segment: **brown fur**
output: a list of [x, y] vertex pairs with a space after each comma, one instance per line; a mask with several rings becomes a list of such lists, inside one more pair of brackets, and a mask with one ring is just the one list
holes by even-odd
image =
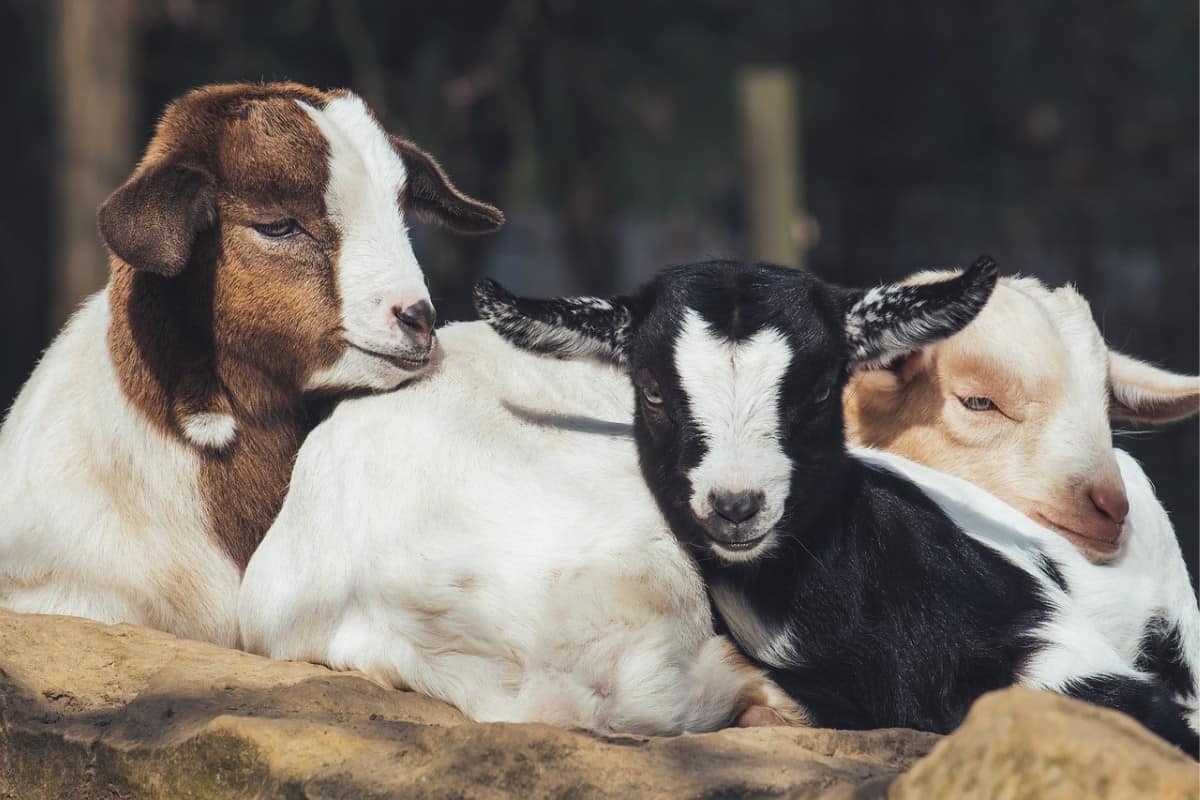
[[404, 191], [404, 200], [423, 220], [439, 222], [459, 233], [478, 234], [494, 231], [503, 224], [504, 217], [498, 209], [466, 197], [454, 186], [439, 163], [429, 154], [407, 140], [392, 135], [392, 145], [404, 159], [408, 175]]
[[727, 650], [724, 659], [747, 679], [736, 704], [733, 722], [734, 727], [787, 726], [812, 727], [811, 716], [805, 708], [799, 704], [765, 675], [761, 668], [753, 664], [726, 639]]
[[[112, 315], [109, 344], [122, 388], [135, 406], [166, 434], [184, 439], [181, 427], [197, 412], [230, 414], [238, 425], [235, 439], [227, 448], [195, 449], [201, 461], [201, 488], [217, 539], [242, 569], [277, 513], [285, 495], [294, 457], [314, 418], [302, 389], [309, 375], [336, 362], [341, 352], [341, 311], [337, 288], [338, 231], [325, 216], [324, 199], [328, 154], [326, 141], [296, 99], [320, 108], [336, 95], [293, 84], [217, 86], [196, 90], [170, 105], [132, 178], [111, 196], [99, 212], [100, 231], [112, 254], [109, 292]], [[430, 156], [406, 141], [401, 157], [418, 166], [414, 174], [415, 211], [447, 224], [480, 232], [497, 229], [504, 219], [497, 210], [460, 194]], [[311, 235], [266, 242], [249, 226], [292, 216]]]

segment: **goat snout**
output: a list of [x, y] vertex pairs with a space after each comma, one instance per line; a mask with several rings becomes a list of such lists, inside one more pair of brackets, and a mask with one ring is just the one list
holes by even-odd
[[1117, 525], [1123, 524], [1129, 512], [1129, 502], [1123, 486], [1103, 484], [1090, 487], [1088, 491], [1089, 498], [1096, 509], [1110, 520]]
[[720, 518], [732, 524], [737, 524], [745, 522], [756, 516], [761, 509], [764, 497], [762, 492], [740, 491], [742, 492], [713, 492], [710, 496], [710, 502], [714, 511]]
[[436, 313], [431, 303], [425, 300], [404, 307], [394, 306], [392, 310], [401, 330], [409, 337], [414, 345], [422, 350], [427, 351], [431, 349], [434, 328], [436, 321]]

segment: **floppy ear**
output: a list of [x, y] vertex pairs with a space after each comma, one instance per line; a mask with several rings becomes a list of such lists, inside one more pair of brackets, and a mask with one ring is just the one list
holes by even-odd
[[134, 268], [173, 277], [181, 273], [188, 263], [197, 236], [216, 223], [216, 184], [212, 174], [200, 167], [179, 162], [154, 166], [137, 173], [108, 197], [98, 211], [98, 225], [103, 240], [112, 253]]
[[997, 280], [997, 265], [990, 257], [981, 256], [962, 274], [950, 280], [922, 285], [888, 285], [851, 293], [844, 326], [852, 367], [886, 364], [901, 356], [953, 335], [973, 320], [989, 299]]
[[494, 232], [504, 224], [504, 216], [497, 208], [474, 199], [462, 193], [456, 188], [438, 162], [428, 153], [409, 141], [390, 135], [392, 144], [404, 163], [407, 173], [402, 201], [424, 221], [441, 225], [462, 234], [480, 234]]
[[1111, 419], [1153, 424], [1162, 424], [1188, 418], [1200, 412], [1200, 377], [1176, 374], [1115, 351], [1109, 350], [1109, 415]]
[[622, 365], [626, 360], [633, 327], [631, 300], [625, 297], [601, 298], [585, 297], [546, 299], [519, 298], [513, 295], [493, 279], [481, 279], [474, 286], [474, 300], [477, 314], [504, 338], [516, 346], [537, 353], [569, 357], [594, 357]]

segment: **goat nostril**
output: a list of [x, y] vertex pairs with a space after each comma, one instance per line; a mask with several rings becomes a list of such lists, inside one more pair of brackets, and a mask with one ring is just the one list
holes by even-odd
[[436, 313], [433, 307], [428, 301], [423, 300], [404, 308], [397, 306], [392, 309], [394, 315], [401, 326], [414, 332], [423, 340], [428, 340], [436, 323]]
[[713, 492], [710, 496], [712, 506], [717, 515], [729, 522], [736, 524], [750, 519], [756, 515], [760, 510], [763, 498], [761, 492], [748, 492], [722, 493]]
[[1117, 524], [1122, 524], [1128, 515], [1129, 507], [1127, 496], [1123, 490], [1104, 487], [1093, 487], [1089, 492], [1089, 496], [1094, 506], [1105, 516]]

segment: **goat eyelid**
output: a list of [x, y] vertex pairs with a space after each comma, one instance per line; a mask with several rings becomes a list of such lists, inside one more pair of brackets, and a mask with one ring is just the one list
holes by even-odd
[[296, 234], [302, 234], [315, 239], [299, 221], [292, 217], [285, 217], [262, 223], [251, 223], [251, 227], [262, 236], [271, 239], [282, 239], [290, 237]]
[[960, 395], [956, 394], [955, 397], [964, 408], [974, 413], [980, 413], [995, 412], [1007, 419], [1016, 422], [1017, 419], [1004, 412], [992, 398], [982, 395]]

